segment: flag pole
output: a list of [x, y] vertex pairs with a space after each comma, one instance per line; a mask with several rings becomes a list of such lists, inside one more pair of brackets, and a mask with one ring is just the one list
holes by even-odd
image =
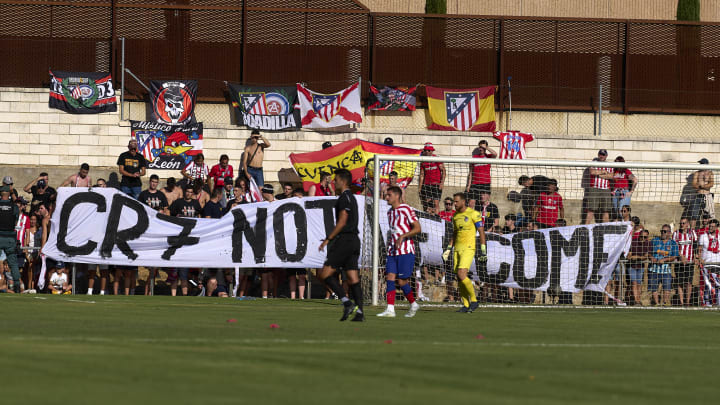
[[509, 116], [507, 124], [507, 129], [505, 130], [511, 131], [512, 129], [512, 107], [511, 86], [511, 76], [508, 76], [507, 83], [508, 81], [508, 87], [509, 107]]

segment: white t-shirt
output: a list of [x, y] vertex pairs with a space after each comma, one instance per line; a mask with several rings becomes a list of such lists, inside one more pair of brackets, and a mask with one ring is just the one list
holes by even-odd
[[58, 290], [62, 290], [62, 289], [67, 283], [67, 274], [62, 273], [58, 274], [59, 273], [53, 273], [51, 277], [50, 282], [55, 289]]
[[[707, 233], [702, 234], [699, 240], [699, 244], [702, 248], [702, 259], [705, 263], [720, 263], [720, 233], [717, 231], [710, 235]], [[720, 264], [716, 265], [720, 267]]]

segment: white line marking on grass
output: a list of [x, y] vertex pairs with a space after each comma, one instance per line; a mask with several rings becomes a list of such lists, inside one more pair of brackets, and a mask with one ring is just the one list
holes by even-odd
[[72, 299], [67, 299], [67, 301], [83, 303], [90, 304], [94, 304], [97, 302], [93, 301], [88, 301]]
[[[446, 342], [434, 341], [415, 341], [393, 340], [392, 345], [421, 345], [450, 346], [464, 346], [475, 344], [480, 346], [509, 347], [544, 348], [608, 349], [640, 349], [702, 351], [708, 350], [715, 351], [720, 350], [720, 346], [634, 344], [598, 343], [526, 343], [475, 341], [469, 337], [467, 342], [450, 341]], [[172, 344], [179, 343], [208, 343], [208, 338], [118, 338], [79, 336], [53, 337], [22, 336], [12, 336], [9, 340], [20, 341], [44, 341], [100, 343], [168, 343]], [[382, 339], [372, 340], [336, 340], [314, 339], [282, 339], [245, 338], [241, 339], [213, 339], [212, 343], [225, 344], [251, 344], [256, 345], [287, 344], [318, 345], [351, 344], [365, 345], [386, 344]]]

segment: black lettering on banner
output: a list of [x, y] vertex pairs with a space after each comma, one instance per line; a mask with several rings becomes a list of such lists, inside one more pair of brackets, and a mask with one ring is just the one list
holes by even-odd
[[90, 254], [97, 246], [96, 242], [90, 240], [82, 246], [69, 246], [66, 241], [69, 221], [72, 211], [77, 205], [85, 203], [95, 204], [97, 207], [97, 212], [106, 212], [106, 198], [101, 194], [90, 192], [81, 192], [72, 195], [66, 199], [62, 207], [60, 218], [59, 228], [57, 236], [57, 249], [69, 256], [84, 255]]
[[[507, 282], [511, 269], [511, 264], [503, 261], [500, 264], [500, 268], [497, 274], [490, 275], [487, 271], [487, 263], [481, 265], [476, 259], [476, 267], [478, 271], [478, 276], [480, 280], [491, 284], [501, 284]], [[488, 247], [488, 254], [491, 241], [497, 242], [501, 245], [506, 247], [512, 245], [511, 240], [501, 235], [493, 233], [486, 233], [486, 243]]]
[[[273, 224], [275, 243], [275, 250], [280, 260], [284, 262], [300, 262], [305, 256], [307, 252], [307, 244], [308, 240], [307, 233], [307, 220], [306, 213], [300, 205], [295, 203], [286, 203], [277, 208], [273, 214]], [[297, 239], [296, 250], [294, 254], [288, 253], [285, 235], [284, 213], [292, 211], [297, 235]]]
[[591, 274], [587, 284], [597, 284], [601, 281], [600, 270], [601, 266], [606, 263], [609, 256], [608, 254], [604, 252], [604, 235], [621, 235], [627, 232], [627, 226], [619, 225], [598, 225], [593, 228], [593, 266]]
[[[125, 196], [122, 194], [114, 194], [104, 239], [102, 244], [100, 253], [103, 258], [111, 258], [113, 249], [116, 245], [125, 256], [134, 261], [138, 256], [131, 248], [128, 244], [128, 241], [136, 239], [142, 235], [148, 228], [149, 224], [149, 219], [145, 210], [145, 206], [136, 200]], [[128, 207], [137, 213], [137, 220], [136, 224], [129, 228], [122, 230], [118, 229], [121, 216], [124, 207]]]
[[199, 243], [199, 238], [189, 236], [192, 231], [198, 222], [195, 219], [187, 217], [174, 217], [163, 214], [157, 214], [157, 218], [166, 222], [182, 227], [182, 228], [179, 234], [175, 236], [171, 236], [166, 239], [169, 246], [161, 256], [162, 259], [169, 261], [176, 252], [178, 248], [185, 246], [191, 246]]
[[243, 245], [242, 247], [243, 237], [247, 239], [253, 251], [254, 259], [256, 264], [265, 263], [266, 239], [267, 208], [257, 208], [256, 217], [256, 223], [254, 228], [250, 226], [246, 216], [242, 209], [236, 209], [232, 211], [234, 217], [232, 239], [232, 260], [236, 263], [241, 263], [243, 255]]
[[[549, 254], [546, 241], [545, 236], [542, 232], [534, 231], [527, 231], [515, 234], [512, 239], [512, 245], [514, 253], [514, 258], [513, 273], [514, 279], [521, 288], [528, 289], [536, 289], [540, 287], [547, 281], [548, 275], [548, 258]], [[537, 262], [535, 275], [532, 279], [525, 276], [524, 260], [525, 262], [525, 250], [522, 242], [527, 239], [532, 239], [534, 243], [536, 258]]]
[[319, 200], [315, 200], [305, 201], [304, 205], [306, 209], [323, 209], [323, 220], [325, 231], [325, 235], [329, 236], [334, 228], [335, 224], [334, 213], [334, 208], [336, 201], [335, 199], [323, 199]]
[[587, 277], [590, 258], [589, 253], [589, 230], [583, 227], [579, 227], [574, 230], [569, 240], [566, 240], [558, 230], [551, 230], [549, 234], [552, 252], [551, 265], [550, 288], [560, 288], [560, 279], [563, 252], [568, 257], [572, 257], [580, 253], [578, 274], [575, 283], [575, 288], [580, 289], [584, 288]]

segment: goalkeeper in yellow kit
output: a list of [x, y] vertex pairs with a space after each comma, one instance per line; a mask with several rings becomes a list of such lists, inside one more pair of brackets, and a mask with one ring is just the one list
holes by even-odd
[[482, 214], [467, 206], [465, 193], [457, 193], [453, 196], [456, 212], [453, 217], [453, 238], [443, 254], [443, 259], [447, 262], [454, 247], [454, 270], [457, 274], [458, 286], [462, 300], [464, 306], [457, 312], [470, 313], [479, 307], [473, 285], [468, 276], [468, 272], [476, 253], [476, 230], [479, 234], [482, 254], [482, 260], [486, 260], [486, 242], [484, 228], [484, 220]]

